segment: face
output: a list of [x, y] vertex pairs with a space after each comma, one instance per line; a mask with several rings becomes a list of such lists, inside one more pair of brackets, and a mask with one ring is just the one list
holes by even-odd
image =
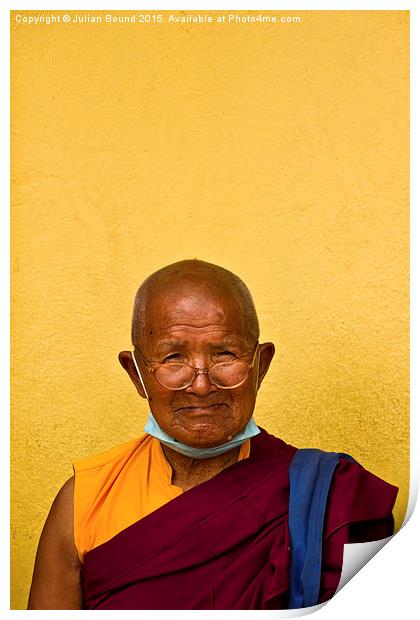
[[[208, 368], [213, 364], [230, 361], [238, 357], [251, 364], [256, 342], [247, 329], [246, 320], [235, 298], [207, 286], [190, 283], [188, 286], [166, 289], [164, 294], [155, 294], [150, 306], [144, 336], [138, 346], [145, 358], [152, 363], [186, 362], [195, 368]], [[194, 447], [211, 447], [227, 442], [245, 427], [253, 413], [257, 391], [268, 368], [274, 353], [274, 344], [266, 343], [259, 346], [253, 367], [245, 383], [231, 390], [219, 388], [211, 383], [206, 374], [198, 374], [191, 385], [183, 390], [174, 391], [161, 386], [137, 352], [136, 357], [147, 391], [151, 410], [160, 427], [175, 439]], [[145, 396], [129, 352], [122, 352], [119, 358], [141, 396]]]

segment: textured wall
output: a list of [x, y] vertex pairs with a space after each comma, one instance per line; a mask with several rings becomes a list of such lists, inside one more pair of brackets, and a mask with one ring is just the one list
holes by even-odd
[[401, 488], [395, 514], [401, 524], [407, 503], [408, 477], [408, 12], [300, 12], [302, 23], [285, 25], [53, 24], [16, 24], [16, 15], [43, 15], [47, 12], [12, 12], [12, 277], [13, 381], [12, 404], [12, 607], [25, 607], [37, 540], [52, 499], [71, 471], [71, 461], [132, 438], [141, 432], [147, 411], [117, 362], [117, 351], [129, 347], [132, 297], [140, 281], [153, 270], [181, 258], [196, 257], [221, 264], [239, 274], [253, 291], [262, 327], [262, 339], [275, 341], [278, 352], [258, 398], [256, 420], [292, 444], [351, 452], [364, 466]]

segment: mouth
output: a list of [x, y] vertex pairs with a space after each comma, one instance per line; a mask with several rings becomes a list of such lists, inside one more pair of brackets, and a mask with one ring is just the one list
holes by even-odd
[[187, 414], [194, 415], [213, 415], [218, 410], [227, 406], [225, 403], [217, 403], [210, 405], [200, 405], [181, 407], [176, 410], [177, 413]]

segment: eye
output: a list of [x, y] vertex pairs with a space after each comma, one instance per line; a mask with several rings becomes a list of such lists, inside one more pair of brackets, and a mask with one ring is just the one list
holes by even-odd
[[216, 357], [224, 359], [231, 359], [233, 358], [237, 356], [232, 352], [228, 350], [226, 350], [216, 354]]
[[178, 353], [174, 353], [165, 357], [162, 363], [180, 362], [182, 359], [181, 355]]

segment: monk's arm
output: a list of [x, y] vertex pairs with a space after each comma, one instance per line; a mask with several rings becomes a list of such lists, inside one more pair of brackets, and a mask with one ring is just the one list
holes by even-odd
[[81, 566], [74, 543], [73, 526], [74, 498], [74, 478], [70, 478], [63, 486], [55, 498], [44, 526], [40, 539], [37, 552], [28, 605], [28, 609], [82, 609], [82, 596], [80, 574]]

